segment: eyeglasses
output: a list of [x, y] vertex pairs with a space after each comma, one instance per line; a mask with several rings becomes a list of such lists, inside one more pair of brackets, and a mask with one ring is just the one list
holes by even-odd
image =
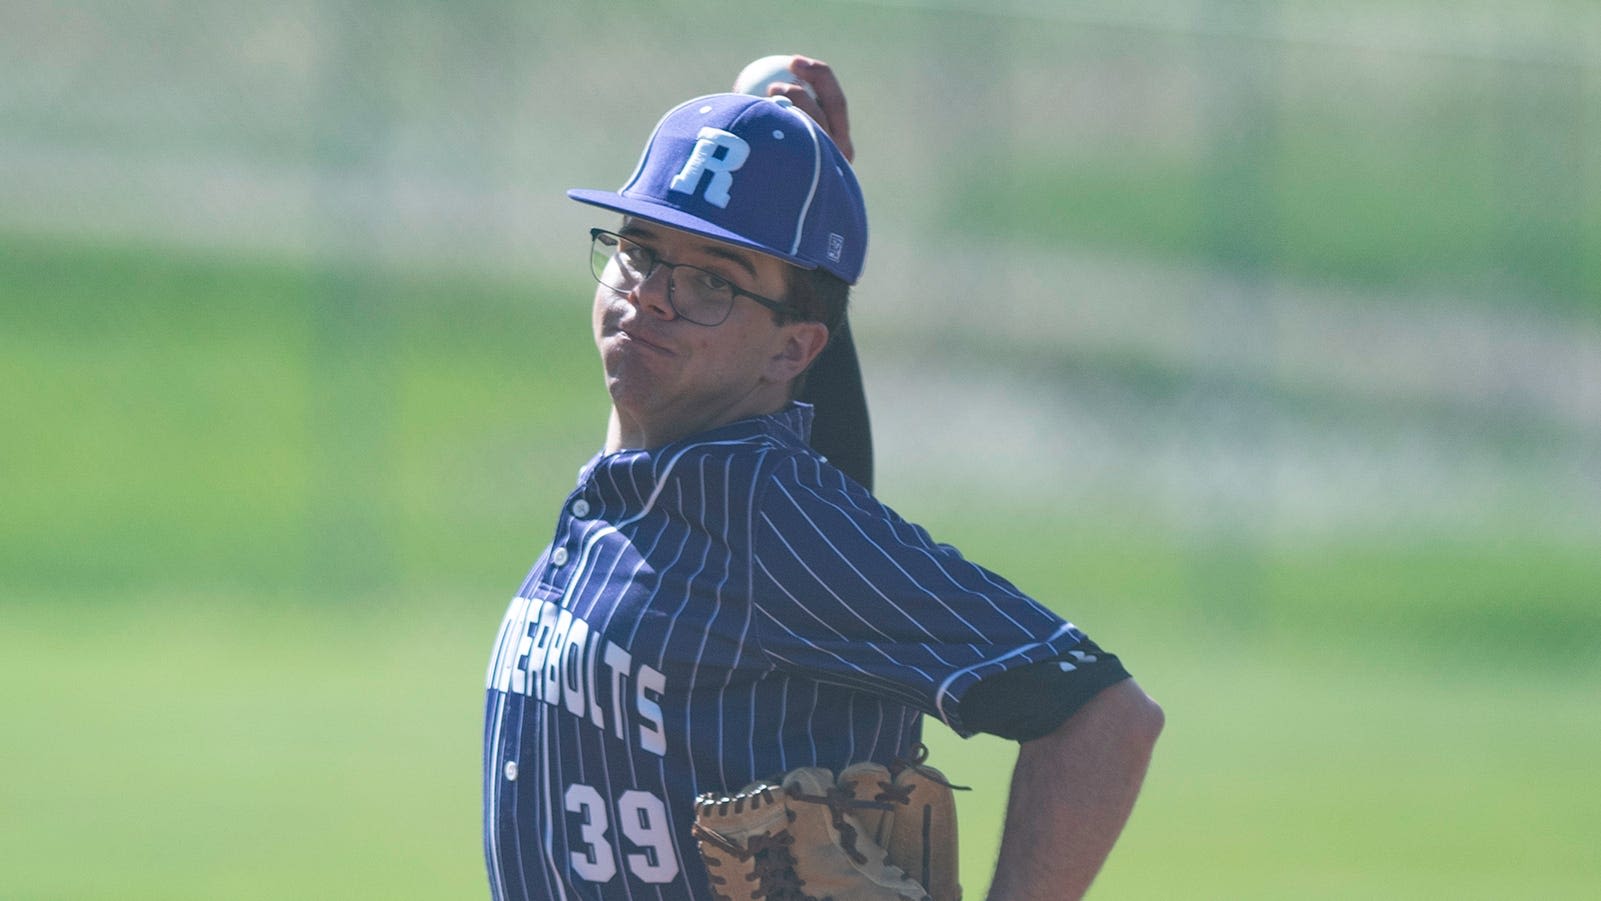
[[760, 296], [737, 288], [727, 279], [695, 266], [671, 263], [661, 259], [653, 251], [617, 234], [598, 228], [591, 229], [591, 273], [601, 285], [625, 293], [633, 290], [645, 281], [661, 266], [669, 270], [667, 299], [675, 314], [689, 322], [704, 326], [718, 326], [728, 318], [736, 297], [745, 297], [779, 314], [805, 319], [803, 312], [795, 306]]

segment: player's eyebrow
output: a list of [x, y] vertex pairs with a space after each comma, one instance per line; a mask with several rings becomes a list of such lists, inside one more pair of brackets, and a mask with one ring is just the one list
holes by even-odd
[[[730, 262], [742, 268], [754, 282], [759, 276], [754, 264], [749, 257], [750, 252], [737, 250], [720, 244], [703, 240], [694, 247], [700, 253]], [[658, 237], [658, 232], [650, 226], [629, 218], [619, 229], [619, 233], [625, 237], [649, 238]]]

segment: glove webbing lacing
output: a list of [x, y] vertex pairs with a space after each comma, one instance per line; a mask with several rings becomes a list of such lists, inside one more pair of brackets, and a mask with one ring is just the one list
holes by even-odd
[[972, 787], [957, 785], [948, 781], [936, 770], [921, 765], [929, 758], [929, 750], [925, 744], [919, 743], [913, 746], [910, 757], [898, 757], [889, 765], [888, 770], [892, 779], [906, 769], [914, 769], [927, 778], [953, 790], [970, 791]]
[[[802, 883], [795, 869], [796, 861], [790, 846], [794, 843], [794, 836], [786, 830], [773, 835], [760, 834], [751, 836], [743, 846], [696, 822], [691, 825], [691, 832], [698, 841], [711, 844], [741, 861], [752, 861], [752, 872], [745, 877], [759, 884], [753, 896], [772, 901], [819, 901], [803, 893]], [[724, 798], [718, 803], [725, 815], [730, 806], [740, 811], [748, 799], [755, 805], [758, 797], [772, 804], [771, 786], [764, 786], [754, 794], [742, 794], [735, 798]], [[727, 879], [712, 870], [723, 862], [705, 857], [714, 901], [725, 901], [729, 897], [718, 888], [727, 884]], [[786, 819], [793, 820], [795, 815], [789, 812]]]
[[914, 788], [911, 784], [897, 784], [893, 781], [904, 770], [913, 769], [928, 779], [953, 790], [970, 791], [972, 787], [957, 785], [948, 781], [937, 770], [921, 766], [930, 754], [926, 746], [920, 743], [914, 746], [910, 757], [897, 757], [887, 768], [888, 780], [875, 781], [878, 791], [869, 802], [855, 802], [859, 806], [867, 806], [885, 810], [894, 809], [895, 805], [909, 805]]
[[867, 809], [892, 810], [892, 804], [885, 801], [875, 800], [858, 800], [848, 788], [832, 787], [822, 796], [808, 795], [791, 786], [786, 791], [790, 799], [803, 802], [823, 804], [829, 807], [832, 823], [839, 834], [841, 847], [854, 863], [860, 865], [866, 863], [867, 859], [857, 848], [858, 831], [844, 816], [849, 809]]

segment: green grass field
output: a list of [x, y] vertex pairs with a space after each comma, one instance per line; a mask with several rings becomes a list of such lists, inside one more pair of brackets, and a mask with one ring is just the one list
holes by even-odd
[[[483, 895], [478, 833], [479, 722], [484, 658], [506, 599], [548, 535], [551, 508], [598, 439], [604, 406], [589, 354], [583, 282], [511, 285], [339, 271], [11, 237], [0, 242], [0, 279], [24, 301], [0, 306], [0, 363], [8, 437], [0, 447], [0, 704], [9, 777], [0, 783], [0, 894], [9, 899], [457, 898]], [[910, 495], [890, 502], [1030, 591], [1051, 599], [1123, 658], [1169, 714], [1147, 792], [1096, 893], [1103, 898], [1588, 898], [1601, 881], [1601, 782], [1592, 765], [1600, 743], [1601, 556], [1591, 547], [1490, 531], [1405, 539], [1390, 534], [1280, 543], [1197, 542], [1157, 523], [1100, 511], [1000, 510], [978, 487], [946, 496]], [[976, 792], [962, 797], [966, 885], [981, 898], [999, 827], [1008, 746], [935, 734], [935, 761]], [[1022, 546], [988, 525], [1007, 520], [1041, 538]]]
[[[9, 852], [2, 872], [8, 899], [412, 898], [478, 897], [483, 889], [478, 840], [478, 735], [483, 653], [499, 607], [495, 598], [392, 599], [341, 610], [347, 599], [289, 602], [201, 596], [117, 603], [89, 598], [9, 605], [0, 645], [8, 765], [0, 830]], [[1148, 624], [1141, 634], [1110, 630], [1146, 686], [1164, 702], [1170, 721], [1141, 804], [1097, 891], [1106, 898], [1586, 898], [1601, 878], [1593, 757], [1601, 742], [1596, 673], [1525, 672], [1514, 651], [1492, 647], [1450, 666], [1367, 652], [1349, 642], [1296, 646], [1202, 637]], [[935, 760], [974, 792], [961, 796], [965, 881], [974, 898], [989, 878], [1011, 748], [997, 739], [960, 740], [934, 735]]]

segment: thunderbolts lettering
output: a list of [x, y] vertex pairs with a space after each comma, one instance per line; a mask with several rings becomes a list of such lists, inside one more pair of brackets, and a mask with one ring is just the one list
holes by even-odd
[[639, 748], [662, 757], [666, 752], [666, 735], [660, 702], [666, 691], [666, 676], [645, 663], [635, 664], [627, 650], [600, 638], [585, 620], [549, 601], [516, 598], [507, 612], [490, 677], [491, 689], [530, 696], [612, 732], [621, 741], [637, 740]]

